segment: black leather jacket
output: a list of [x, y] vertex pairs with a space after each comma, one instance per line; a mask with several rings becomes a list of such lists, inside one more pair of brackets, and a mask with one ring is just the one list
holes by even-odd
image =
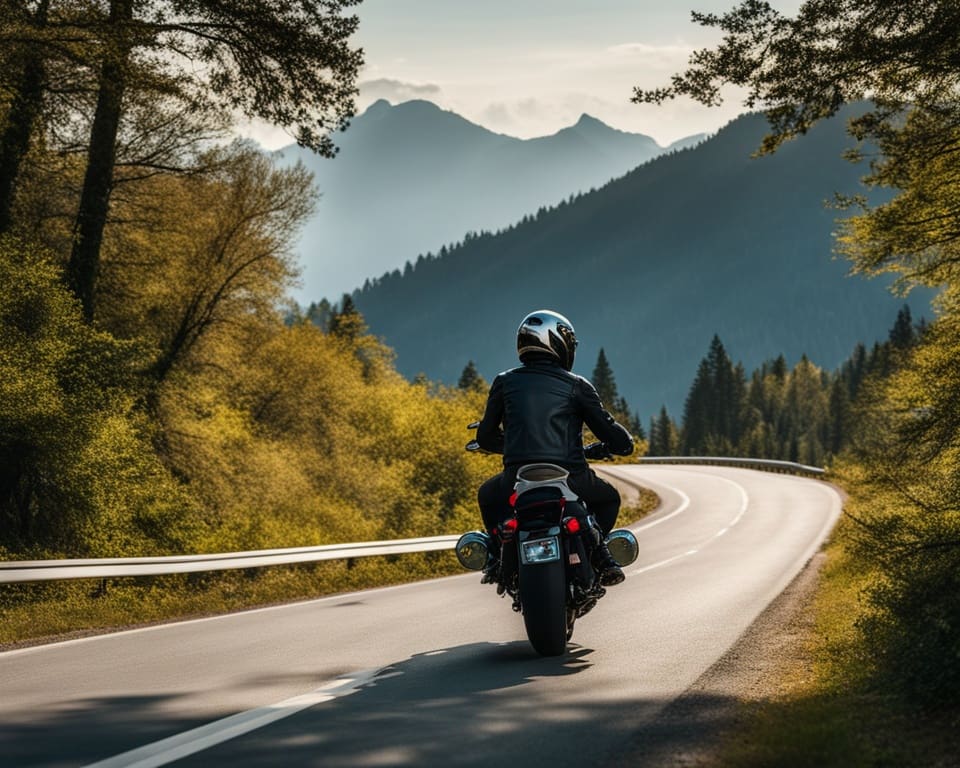
[[524, 365], [499, 374], [492, 383], [484, 414], [477, 431], [477, 439], [482, 449], [504, 455], [503, 464], [508, 467], [533, 462], [546, 462], [558, 464], [572, 470], [585, 468], [587, 464], [582, 445], [582, 429], [584, 422], [613, 454], [628, 455], [633, 452], [633, 437], [604, 409], [594, 386], [584, 378], [567, 371], [550, 355], [534, 355], [524, 361]]

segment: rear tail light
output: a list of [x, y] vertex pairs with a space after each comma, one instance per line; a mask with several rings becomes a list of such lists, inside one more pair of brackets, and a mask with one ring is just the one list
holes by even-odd
[[572, 516], [563, 519], [562, 524], [565, 531], [569, 534], [576, 534], [583, 528], [578, 518]]

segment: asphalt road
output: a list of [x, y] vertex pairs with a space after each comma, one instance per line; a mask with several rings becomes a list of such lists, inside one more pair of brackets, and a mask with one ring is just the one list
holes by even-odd
[[0, 653], [0, 766], [214, 766], [411, 766], [521, 764], [531, 766], [609, 765], [644, 740], [688, 739], [681, 728], [665, 729], [658, 715], [716, 662], [817, 551], [841, 511], [838, 493], [820, 481], [739, 469], [710, 467], [622, 466], [607, 470], [657, 490], [663, 507], [636, 526], [641, 556], [591, 614], [579, 621], [567, 656], [539, 659], [526, 642], [521, 617], [474, 573], [403, 586], [335, 596], [315, 601]]

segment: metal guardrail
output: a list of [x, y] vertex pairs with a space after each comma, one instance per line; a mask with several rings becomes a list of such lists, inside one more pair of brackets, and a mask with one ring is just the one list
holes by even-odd
[[825, 476], [826, 470], [822, 468], [785, 461], [729, 457], [685, 457], [644, 457], [637, 459], [637, 463], [644, 464], [685, 464], [727, 466], [732, 466], [795, 474], [802, 474], [814, 476]]
[[306, 562], [453, 549], [459, 536], [455, 535], [440, 536], [373, 542], [365, 542], [218, 554], [152, 557], [24, 561], [0, 561], [0, 583], [7, 583], [87, 578], [109, 578], [123, 576], [146, 576], [247, 568]]
[[[458, 534], [374, 542], [364, 542], [232, 553], [152, 557], [26, 561], [0, 561], [0, 584], [89, 578], [102, 579], [126, 576], [166, 575], [182, 573], [249, 568], [275, 565], [445, 550], [453, 549], [458, 539]], [[825, 469], [784, 461], [719, 457], [644, 457], [636, 460], [640, 464], [698, 464], [732, 466], [820, 476], [825, 473]]]

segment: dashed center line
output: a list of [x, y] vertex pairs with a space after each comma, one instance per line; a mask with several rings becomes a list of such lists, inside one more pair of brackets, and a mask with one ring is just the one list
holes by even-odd
[[[695, 548], [678, 555], [630, 571], [628, 575], [636, 575], [665, 566], [683, 558], [697, 554], [705, 546], [729, 532], [731, 528], [738, 524], [743, 517], [749, 504], [749, 497], [743, 486], [727, 478], [714, 475], [716, 479], [734, 486], [739, 491], [741, 498], [741, 504], [736, 515], [729, 524], [713, 535], [707, 540]], [[682, 502], [678, 509], [666, 516], [638, 528], [635, 530], [641, 530], [668, 520], [688, 508], [691, 502], [688, 496], [675, 487], [661, 483], [665, 487], [676, 493], [682, 498]]]

